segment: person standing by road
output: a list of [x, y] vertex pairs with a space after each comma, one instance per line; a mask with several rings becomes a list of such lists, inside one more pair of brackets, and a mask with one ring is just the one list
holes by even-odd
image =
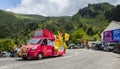
[[88, 40], [84, 39], [82, 42], [84, 47], [85, 46], [88, 50], [89, 49]]

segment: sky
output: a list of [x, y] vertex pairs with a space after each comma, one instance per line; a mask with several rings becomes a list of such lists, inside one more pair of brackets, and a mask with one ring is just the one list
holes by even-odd
[[3, 10], [7, 9], [11, 7], [14, 7], [20, 4], [20, 0], [0, 0], [0, 9], [4, 9]]
[[120, 0], [0, 0], [0, 9], [1, 9], [14, 12], [16, 13], [29, 14], [36, 14], [46, 16], [71, 16], [77, 13], [79, 9], [80, 9], [87, 6], [89, 4], [98, 3], [107, 2], [113, 5], [117, 5], [120, 4]]

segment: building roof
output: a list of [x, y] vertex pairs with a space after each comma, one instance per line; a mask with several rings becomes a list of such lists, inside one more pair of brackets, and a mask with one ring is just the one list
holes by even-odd
[[115, 30], [116, 29], [120, 29], [120, 22], [114, 21], [112, 21], [109, 25], [103, 32], [106, 31]]

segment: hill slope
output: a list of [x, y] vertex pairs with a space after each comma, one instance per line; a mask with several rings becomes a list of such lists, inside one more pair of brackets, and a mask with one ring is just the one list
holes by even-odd
[[78, 13], [73, 16], [72, 21], [76, 24], [74, 25], [79, 27], [77, 28], [82, 28], [87, 34], [87, 35], [91, 37], [88, 37], [88, 39], [94, 36], [95, 36], [94, 39], [99, 38], [102, 31], [107, 27], [109, 23], [109, 19], [106, 18], [106, 14], [105, 13], [112, 10], [114, 7], [115, 6], [113, 6], [108, 3], [101, 3], [97, 4], [90, 4], [86, 7], [82, 9], [79, 10]]
[[0, 34], [0, 38], [9, 38], [13, 39], [17, 42], [23, 41], [21, 42], [23, 42], [29, 38], [30, 38], [31, 34], [32, 34], [31, 32], [36, 29], [41, 29], [43, 28], [50, 29], [52, 32], [57, 33], [57, 31], [66, 32], [70, 34], [72, 38], [71, 40], [74, 42], [76, 42], [76, 40], [83, 39], [93, 40], [100, 39], [100, 35], [102, 31], [106, 28], [111, 20], [115, 20], [119, 21], [120, 16], [119, 14], [120, 10], [120, 6], [119, 5], [115, 7], [116, 6], [111, 5], [108, 3], [101, 3], [97, 4], [90, 4], [86, 7], [79, 10], [78, 13], [77, 13], [71, 17], [67, 16], [57, 17], [46, 17], [38, 15], [33, 15], [19, 14], [11, 12], [7, 12], [7, 11], [0, 10], [0, 32], [3, 32]]
[[[37, 28], [38, 26], [39, 21], [29, 18], [31, 17], [23, 16], [25, 17], [21, 16], [19, 17], [21, 18], [19, 18], [15, 16], [17, 14], [12, 13], [12, 14], [8, 12], [1, 10], [0, 11], [0, 29], [1, 35], [0, 33], [0, 38], [8, 38], [15, 39], [15, 41], [20, 40], [18, 38], [22, 36], [25, 36], [26, 35]], [[18, 13], [17, 15], [19, 15]]]

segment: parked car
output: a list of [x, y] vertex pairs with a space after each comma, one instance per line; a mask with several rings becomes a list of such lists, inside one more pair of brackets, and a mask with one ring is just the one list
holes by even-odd
[[75, 45], [75, 44], [72, 43], [68, 45], [68, 49], [73, 49]]
[[99, 43], [98, 45], [98, 49], [101, 50], [103, 50], [104, 46], [105, 46], [104, 43]]
[[94, 44], [92, 47], [92, 49], [97, 50], [103, 50], [104, 44], [102, 43], [96, 43], [98, 44]]
[[92, 49], [97, 50], [98, 50], [98, 44], [92, 44]]
[[113, 52], [115, 53], [119, 53], [120, 55], [120, 43], [119, 43], [115, 44], [115, 46], [113, 48]]
[[8, 52], [4, 51], [2, 51], [0, 55], [2, 57], [7, 57], [8, 56]]
[[78, 44], [78, 46], [77, 44], [78, 48], [83, 49], [81, 48], [85, 48], [86, 47], [82, 44]]
[[113, 49], [115, 45], [114, 43], [106, 43], [104, 46], [103, 50], [106, 51], [113, 51]]
[[81, 45], [76, 45], [73, 43], [72, 43], [68, 45], [68, 49], [77, 49], [81, 48]]

